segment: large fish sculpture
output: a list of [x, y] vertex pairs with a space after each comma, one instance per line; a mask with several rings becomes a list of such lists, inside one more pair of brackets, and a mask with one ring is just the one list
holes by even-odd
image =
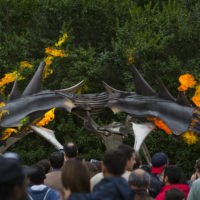
[[[34, 127], [33, 122], [49, 110], [55, 107], [61, 107], [83, 119], [88, 129], [99, 134], [103, 132], [101, 127], [94, 122], [91, 115], [104, 111], [106, 107], [110, 108], [114, 113], [123, 112], [135, 118], [140, 118], [155, 117], [163, 121], [172, 132], [176, 135], [180, 135], [189, 130], [191, 130], [200, 133], [200, 124], [199, 120], [200, 112], [197, 107], [190, 105], [183, 93], [180, 94], [177, 100], [172, 96], [164, 85], [160, 79], [160, 91], [158, 95], [145, 80], [133, 65], [130, 68], [133, 74], [135, 83], [136, 92], [128, 92], [117, 90], [104, 83], [104, 87], [106, 88], [106, 92], [91, 94], [76, 94], [76, 91], [83, 85], [83, 81], [73, 87], [61, 90], [50, 91], [50, 90], [41, 91], [41, 84], [42, 76], [45, 64], [46, 63], [42, 62], [28, 85], [21, 95], [17, 87], [17, 78], [14, 84], [10, 95], [7, 101], [4, 101], [1, 97], [0, 101], [5, 105], [0, 107], [0, 113], [2, 113], [0, 120], [0, 128], [3, 129], [12, 127], [16, 128], [21, 127], [20, 129], [23, 133], [24, 127], [28, 126], [35, 131], [38, 131], [37, 127]], [[104, 127], [104, 131], [110, 132], [115, 134], [115, 129]], [[23, 137], [18, 134], [13, 133], [11, 137]], [[21, 122], [26, 118], [28, 118], [28, 123], [24, 124]]]

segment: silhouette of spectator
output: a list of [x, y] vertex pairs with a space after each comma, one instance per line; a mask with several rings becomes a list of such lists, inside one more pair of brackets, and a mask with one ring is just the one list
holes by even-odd
[[0, 199], [5, 200], [26, 200], [27, 198], [27, 186], [26, 175], [32, 173], [33, 171], [27, 167], [26, 169], [23, 168], [19, 159], [18, 160], [18, 156], [15, 158], [9, 158], [1, 156], [0, 159]]
[[45, 172], [44, 174], [43, 168], [41, 168], [38, 166], [34, 166], [35, 168], [35, 173], [31, 174], [29, 177], [31, 186], [28, 187], [28, 199], [26, 200], [41, 200], [45, 199], [46, 200], [50, 200], [54, 199], [55, 200], [59, 200], [60, 198], [60, 197], [57, 191], [43, 184], [44, 182], [45, 176]]
[[[119, 150], [123, 153], [124, 153], [125, 156], [127, 161], [126, 160], [126, 165], [124, 173], [123, 172], [122, 177], [126, 179], [128, 181], [129, 176], [130, 174], [130, 170], [131, 172], [135, 163], [135, 153], [134, 148], [133, 150], [130, 146], [123, 144], [119, 146], [118, 149]], [[91, 187], [91, 191], [92, 191], [95, 185], [100, 182], [103, 178], [103, 173], [99, 173], [97, 174], [93, 177], [92, 177], [90, 181]]]
[[50, 172], [51, 165], [50, 164], [49, 160], [47, 159], [43, 159], [39, 161], [35, 164], [38, 166], [42, 168], [43, 168], [43, 169], [45, 173], [46, 174]]
[[185, 195], [183, 191], [177, 188], [173, 188], [171, 189], [166, 191], [165, 194], [165, 200], [185, 200]]
[[168, 161], [168, 158], [166, 154], [162, 152], [161, 152], [154, 154], [152, 158], [152, 162], [151, 177], [151, 181], [149, 191], [150, 195], [154, 198], [160, 193], [162, 186], [161, 178], [161, 174], [164, 168]]
[[65, 143], [64, 146], [64, 150], [65, 160], [72, 159], [77, 157], [78, 151], [77, 145], [73, 142], [67, 142], [69, 143]]
[[180, 184], [180, 182], [182, 178], [182, 172], [180, 168], [175, 165], [168, 165], [164, 168], [164, 172], [163, 181], [164, 185], [162, 189], [161, 190], [160, 194], [157, 195], [156, 200], [164, 200], [165, 192], [169, 190], [170, 189], [174, 188], [178, 188], [184, 192], [186, 198], [186, 200], [190, 189], [188, 185], [184, 184]]
[[135, 200], [153, 200], [153, 198], [149, 195], [148, 190], [148, 189], [150, 185], [150, 175], [142, 169], [136, 169], [130, 174], [129, 179], [129, 184], [134, 191], [135, 192], [134, 199]]
[[67, 189], [71, 189], [69, 190], [73, 193], [79, 193], [90, 192], [90, 181], [89, 183], [90, 178], [89, 171], [86, 165], [83, 161], [75, 159], [73, 159], [65, 162], [65, 163], [62, 170], [62, 176], [61, 174], [63, 186]]
[[50, 156], [50, 162], [52, 169], [47, 175], [46, 173], [46, 177], [44, 181], [44, 184], [62, 193], [64, 188], [63, 187], [61, 180], [61, 169], [63, 165], [64, 161], [64, 153], [57, 151], [59, 152], [53, 152]]

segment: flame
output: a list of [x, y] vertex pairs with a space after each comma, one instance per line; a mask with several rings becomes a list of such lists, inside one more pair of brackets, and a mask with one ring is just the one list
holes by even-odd
[[55, 44], [56, 48], [57, 46], [61, 46], [65, 41], [68, 36], [66, 32], [64, 35], [63, 33], [63, 37], [59, 38], [59, 41], [56, 43]]
[[54, 112], [55, 110], [55, 108], [51, 109], [50, 111], [46, 112], [44, 116], [36, 125], [39, 126], [43, 126], [49, 123], [49, 122], [54, 120], [55, 116]]
[[168, 134], [170, 134], [168, 135], [172, 134], [171, 130], [168, 128], [166, 124], [163, 124], [165, 123], [161, 120], [155, 117], [148, 117], [147, 120], [149, 120], [154, 121], [155, 125], [159, 128], [163, 130]]
[[200, 105], [200, 85], [198, 85], [198, 87], [197, 85], [195, 89], [196, 89], [194, 96], [193, 95], [192, 100], [195, 104], [196, 105], [199, 107]]
[[13, 132], [15, 133], [19, 132], [15, 129], [11, 128], [7, 128], [3, 131], [2, 136], [4, 137], [0, 140], [4, 140], [8, 138]]
[[196, 133], [195, 135], [195, 133], [191, 131], [188, 131], [183, 134], [181, 136], [186, 143], [190, 145], [195, 144], [199, 139], [197, 135]]
[[64, 54], [64, 50], [61, 50], [55, 49], [52, 47], [48, 47], [46, 48], [45, 49], [45, 53], [56, 57], [62, 57], [60, 58], [65, 57], [69, 56], [67, 55], [69, 54]]
[[27, 61], [21, 61], [20, 64], [20, 70], [22, 70], [27, 67], [30, 68], [32, 68], [34, 66], [32, 65]]
[[196, 84], [196, 81], [195, 81], [193, 76], [190, 74], [183, 74], [185, 75], [182, 75], [179, 77], [179, 81], [181, 84], [178, 89], [180, 91], [185, 91], [189, 88], [193, 88]]
[[126, 64], [129, 65], [133, 64], [134, 63], [134, 59], [132, 53], [133, 55], [133, 51], [137, 50], [134, 48], [130, 50], [129, 51], [129, 56], [128, 60]]

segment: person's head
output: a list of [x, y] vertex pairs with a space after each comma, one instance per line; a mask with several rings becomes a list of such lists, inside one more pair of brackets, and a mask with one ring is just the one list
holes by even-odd
[[58, 151], [59, 152], [53, 152], [50, 156], [50, 163], [53, 169], [59, 169], [63, 166], [64, 160], [64, 154], [63, 153]]
[[25, 173], [21, 164], [19, 160], [11, 158], [4, 158], [2, 155], [0, 158], [0, 199], [7, 200], [26, 200], [27, 196], [27, 186], [26, 182]]
[[69, 190], [73, 193], [79, 193], [90, 192], [90, 178], [89, 171], [87, 167], [84, 163], [83, 161], [75, 159], [70, 159], [64, 163], [64, 165], [62, 169], [62, 173], [61, 177], [63, 185], [65, 188], [66, 189], [71, 189]]
[[183, 191], [178, 188], [174, 188], [170, 189], [165, 192], [165, 197], [164, 195], [165, 200], [185, 200], [185, 195]]
[[142, 169], [137, 169], [135, 170], [130, 174], [129, 179], [128, 181], [130, 186], [135, 190], [140, 190], [142, 189], [147, 190], [149, 188], [150, 182], [150, 176], [147, 172]]
[[64, 144], [64, 149], [65, 157], [68, 159], [76, 158], [76, 157], [78, 153], [78, 149], [76, 144], [72, 142], [69, 142]]
[[126, 157], [122, 151], [118, 150], [109, 150], [105, 152], [103, 160], [102, 169], [102, 170], [104, 177], [115, 176], [120, 176], [124, 173], [126, 165], [126, 161], [127, 161]]
[[43, 159], [36, 163], [37, 166], [42, 168], [44, 171], [46, 175], [50, 170], [51, 166], [49, 160], [45, 159]]
[[168, 162], [168, 158], [166, 154], [162, 152], [157, 152], [159, 153], [154, 154], [151, 160], [152, 164], [152, 174], [161, 174], [163, 170], [163, 169], [167, 163]]
[[36, 165], [32, 167], [35, 169], [35, 172], [28, 176], [30, 181], [30, 185], [39, 185], [44, 183], [44, 179], [46, 178], [45, 173], [43, 169], [43, 168], [40, 167]]
[[127, 161], [126, 162], [126, 170], [131, 171], [133, 170], [133, 167], [135, 164], [136, 163], [135, 158], [136, 157], [134, 149], [127, 145], [123, 144], [119, 146], [118, 149], [124, 153], [126, 157]]
[[170, 185], [179, 184], [182, 177], [182, 172], [180, 168], [178, 166], [174, 165], [169, 165], [165, 166], [163, 173], [163, 183], [166, 185]]

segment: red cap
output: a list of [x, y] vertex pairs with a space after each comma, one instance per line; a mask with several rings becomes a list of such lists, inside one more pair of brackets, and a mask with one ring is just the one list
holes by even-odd
[[165, 165], [160, 166], [162, 167], [153, 167], [152, 165], [152, 174], [160, 174], [162, 172]]

